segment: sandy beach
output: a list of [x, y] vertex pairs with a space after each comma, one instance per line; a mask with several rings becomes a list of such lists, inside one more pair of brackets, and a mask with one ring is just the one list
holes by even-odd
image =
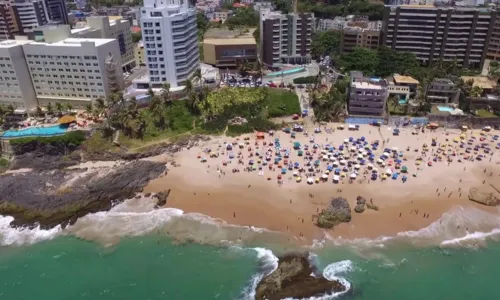
[[[231, 224], [250, 226], [288, 233], [292, 236], [307, 243], [327, 237], [358, 238], [374, 238], [382, 236], [393, 236], [400, 232], [417, 230], [427, 226], [440, 218], [442, 214], [454, 207], [475, 207], [495, 214], [497, 210], [468, 200], [468, 192], [471, 187], [487, 188], [492, 183], [499, 182], [500, 168], [498, 153], [484, 154], [481, 149], [476, 153], [486, 155], [481, 161], [462, 160], [466, 148], [459, 148], [459, 142], [453, 142], [460, 137], [460, 131], [440, 129], [412, 135], [412, 128], [402, 128], [399, 137], [392, 134], [393, 128], [385, 126], [377, 127], [362, 125], [358, 131], [336, 130], [328, 134], [322, 127], [322, 133], [314, 134], [314, 127], [304, 128], [309, 134], [297, 133], [295, 138], [284, 132], [276, 132], [272, 138], [267, 133], [264, 140], [268, 142], [278, 138], [282, 148], [290, 148], [289, 161], [304, 164], [304, 158], [292, 149], [295, 141], [303, 146], [317, 144], [321, 150], [327, 143], [337, 147], [343, 143], [345, 139], [365, 137], [368, 142], [379, 141], [380, 145], [374, 153], [378, 159], [385, 148], [397, 147], [405, 161], [401, 163], [408, 167], [407, 181], [403, 183], [400, 175], [399, 179], [370, 180], [370, 173], [366, 164], [361, 166], [356, 179], [350, 182], [349, 176], [353, 171], [354, 165], [348, 170], [347, 176], [336, 183], [332, 182], [333, 171], [325, 182], [308, 184], [304, 175], [302, 182], [297, 182], [290, 170], [282, 179], [282, 185], [278, 184], [277, 176], [282, 170], [276, 166], [272, 171], [264, 165], [259, 176], [259, 169], [249, 172], [245, 170], [250, 159], [258, 160], [256, 156], [250, 157], [250, 153], [256, 153], [256, 135], [248, 135], [248, 143], [241, 150], [237, 144], [245, 142], [245, 136], [237, 138], [217, 137], [197, 147], [186, 149], [173, 156], [162, 155], [151, 159], [166, 162], [169, 170], [167, 175], [150, 182], [143, 192], [156, 192], [172, 189], [166, 206], [180, 209], [187, 213], [196, 212], [220, 219]], [[356, 196], [362, 196], [379, 207], [378, 211], [368, 209], [359, 215], [353, 211], [351, 223], [342, 223], [331, 230], [319, 229], [314, 222], [314, 215], [324, 209], [331, 198], [339, 196], [346, 198], [353, 209], [356, 204]], [[480, 141], [480, 131], [467, 131], [466, 141], [473, 139], [470, 147], [487, 142], [493, 152], [498, 151], [492, 138], [495, 133], [487, 133], [484, 141]], [[432, 160], [432, 153], [442, 146], [443, 150], [456, 150], [456, 156], [451, 156], [452, 162], [448, 163], [445, 157], [428, 167], [427, 162]], [[232, 151], [235, 156], [241, 151], [242, 164], [238, 164], [238, 158], [229, 159], [225, 143], [236, 143]], [[311, 177], [319, 177], [327, 167], [323, 160], [318, 168], [323, 170]], [[261, 140], [258, 146], [262, 154], [267, 148]], [[212, 157], [202, 151], [210, 149], [212, 153], [218, 153], [218, 157]], [[428, 145], [429, 151], [424, 155], [421, 150], [424, 143]], [[393, 166], [378, 167], [382, 173], [389, 167], [396, 171]], [[437, 145], [432, 148], [431, 141], [435, 137]], [[415, 160], [422, 157], [422, 162], [418, 167]], [[336, 128], [337, 124], [328, 124], [328, 128]], [[205, 157], [207, 162], [201, 162], [200, 157]], [[349, 154], [355, 159], [357, 153]], [[235, 173], [231, 171], [236, 168], [240, 171]], [[313, 154], [315, 160], [319, 153]]]

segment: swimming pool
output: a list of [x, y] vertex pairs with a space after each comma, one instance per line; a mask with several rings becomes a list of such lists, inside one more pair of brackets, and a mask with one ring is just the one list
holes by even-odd
[[17, 130], [9, 130], [5, 132], [0, 136], [3, 138], [13, 138], [17, 137], [38, 136], [50, 136], [63, 134], [67, 131], [68, 125], [55, 125], [57, 126], [39, 127], [33, 127], [25, 129]]
[[305, 71], [305, 68], [303, 67], [297, 67], [299, 68], [295, 68], [287, 70], [282, 71], [274, 72], [267, 74], [267, 76], [275, 76], [288, 75], [300, 72]]
[[455, 108], [444, 106], [437, 106], [437, 109], [441, 112], [452, 112], [454, 109]]

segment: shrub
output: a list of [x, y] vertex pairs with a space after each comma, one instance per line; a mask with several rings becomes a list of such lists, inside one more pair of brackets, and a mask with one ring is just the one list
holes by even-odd
[[86, 137], [84, 132], [80, 131], [71, 131], [63, 135], [47, 137], [29, 137], [14, 139], [9, 140], [10, 145], [21, 145], [33, 142], [36, 142], [42, 144], [50, 144], [54, 145], [56, 144], [73, 145], [77, 146], [81, 144], [85, 141]]
[[293, 79], [293, 83], [296, 84], [311, 84], [316, 83], [317, 79], [317, 77], [315, 76], [309, 76], [305, 77], [301, 77]]

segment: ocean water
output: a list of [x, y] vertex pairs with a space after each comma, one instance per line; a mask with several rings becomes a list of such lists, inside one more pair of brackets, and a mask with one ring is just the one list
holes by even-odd
[[[154, 210], [142, 201], [132, 200], [116, 206], [111, 211], [98, 213], [84, 217], [64, 231], [58, 228], [48, 231], [37, 229], [12, 229], [7, 226], [11, 218], [0, 216], [0, 300], [45, 299], [204, 299], [251, 300], [257, 281], [277, 267], [276, 254], [284, 248], [279, 235], [253, 228], [242, 228], [221, 224], [197, 214], [185, 215], [181, 210], [169, 209]], [[328, 239], [317, 241], [309, 247], [310, 257], [328, 279], [338, 279], [352, 287], [352, 293], [341, 295], [327, 295], [315, 299], [366, 299], [370, 300], [405, 299], [500, 299], [500, 290], [496, 286], [500, 273], [500, 234], [498, 216], [477, 210], [464, 210], [459, 208], [450, 211], [432, 225], [419, 231], [402, 233], [395, 237], [383, 237], [373, 240], [356, 240]], [[206, 241], [206, 236], [210, 236], [212, 245], [189, 242], [193, 240]], [[187, 236], [190, 240], [179, 243], [179, 236]]]
[[[117, 246], [109, 248], [74, 238], [63, 237], [29, 247], [3, 248], [0, 255], [0, 299], [194, 299], [251, 299], [248, 292], [253, 277], [260, 272], [260, 264], [257, 251], [224, 247], [204, 246], [196, 244], [174, 245], [169, 239], [149, 236], [123, 240]], [[444, 299], [500, 299], [500, 291], [496, 285], [500, 271], [500, 244], [494, 244], [478, 250], [464, 249], [441, 249], [437, 248], [417, 249], [405, 248], [380, 250], [371, 258], [364, 258], [346, 249], [322, 249], [315, 258], [323, 269], [331, 265], [336, 275], [346, 277], [353, 285], [353, 294], [344, 296], [340, 299]]]

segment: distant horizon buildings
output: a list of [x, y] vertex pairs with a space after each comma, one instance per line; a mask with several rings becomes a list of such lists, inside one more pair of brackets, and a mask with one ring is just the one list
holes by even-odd
[[69, 24], [69, 18], [65, 0], [2, 0], [0, 3], [0, 40], [13, 39], [15, 35], [26, 35], [30, 36], [33, 31], [33, 29], [47, 24]]

